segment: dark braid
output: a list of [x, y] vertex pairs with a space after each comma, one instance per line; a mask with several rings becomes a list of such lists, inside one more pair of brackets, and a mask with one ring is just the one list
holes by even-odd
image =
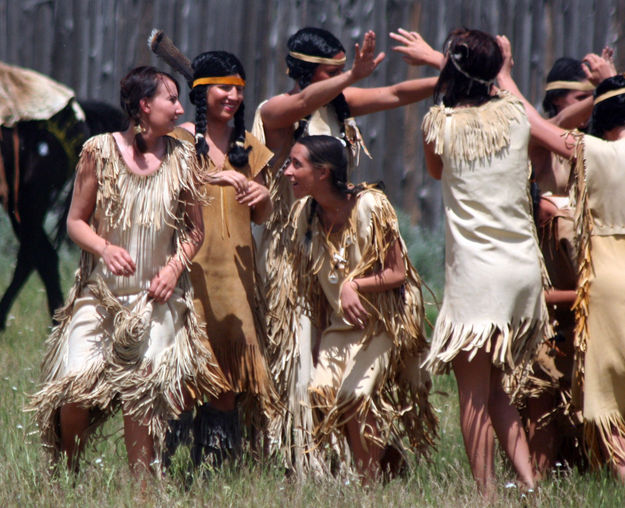
[[[345, 48], [333, 34], [323, 28], [307, 27], [301, 29], [289, 38], [287, 45], [288, 51], [294, 51], [313, 56], [332, 58], [341, 52], [345, 52]], [[289, 76], [296, 80], [302, 90], [310, 84], [313, 76], [319, 64], [303, 61], [287, 55], [286, 60]], [[350, 115], [350, 111], [344, 95], [341, 93], [331, 101], [337, 115], [342, 134], [344, 132], [344, 122]], [[306, 131], [310, 116], [310, 115], [300, 120], [294, 134], [294, 139], [298, 140]]]
[[207, 155], [209, 148], [204, 135], [206, 131], [207, 127], [206, 112], [207, 114], [207, 104], [206, 97], [207, 85], [201, 85], [192, 89], [190, 93], [190, 100], [196, 106], [195, 117], [195, 145], [197, 157], [201, 158]]
[[[179, 85], [176, 79], [168, 73], [161, 71], [151, 66], [141, 66], [130, 71], [120, 82], [120, 104], [122, 109], [137, 128], [141, 128], [140, 107], [140, 103], [141, 99], [153, 97], [164, 77], [170, 78], [179, 93]], [[141, 153], [145, 152], [147, 148], [145, 140], [141, 132], [136, 132], [134, 138], [134, 142], [137, 148]]]
[[315, 199], [311, 198], [310, 212], [307, 221], [307, 229], [305, 235], [305, 243], [310, 247], [312, 239], [312, 222], [316, 212], [318, 204]]
[[248, 164], [249, 154], [251, 147], [245, 148], [244, 145], [246, 133], [244, 119], [244, 105], [242, 102], [234, 117], [234, 128], [228, 154], [228, 158], [231, 164], [236, 168], [242, 168]]
[[[232, 75], [238, 75], [244, 80], [246, 76], [243, 66], [236, 56], [226, 51], [209, 51], [198, 55], [193, 61], [192, 66], [194, 71], [193, 80], [206, 77], [216, 77]], [[248, 163], [251, 148], [245, 149], [243, 145], [245, 141], [244, 102], [242, 102], [234, 116], [234, 126], [228, 150], [227, 156], [232, 166], [238, 169], [245, 167]], [[196, 152], [199, 158], [208, 154], [208, 145], [204, 137], [207, 127], [207, 105], [206, 98], [208, 87], [213, 85], [200, 85], [191, 89], [190, 96], [191, 101], [196, 107]]]

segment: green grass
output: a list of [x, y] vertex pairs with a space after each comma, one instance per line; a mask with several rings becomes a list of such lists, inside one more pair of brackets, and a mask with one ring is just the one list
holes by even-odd
[[[205, 475], [186, 475], [184, 451], [178, 455], [173, 474], [162, 480], [154, 481], [142, 493], [129, 475], [121, 431], [121, 419], [116, 417], [105, 425], [102, 438], [92, 441], [82, 462], [82, 470], [77, 476], [69, 475], [62, 469], [55, 475], [50, 473], [31, 414], [23, 412], [28, 395], [35, 390], [44, 344], [49, 328], [45, 294], [37, 276], [33, 275], [15, 303], [6, 331], [0, 335], [0, 506], [69, 506], [82, 508], [144, 505], [149, 506], [316, 506], [431, 506], [436, 508], [451, 506], [483, 506], [471, 478], [459, 431], [455, 382], [450, 375], [435, 378], [432, 399], [440, 419], [439, 438], [430, 463], [413, 463], [408, 476], [364, 490], [360, 486], [331, 479], [320, 482], [307, 481], [297, 484], [285, 478], [282, 469], [272, 462], [260, 464], [245, 458], [241, 464]], [[495, 505], [505, 507], [528, 506], [554, 507], [565, 506], [625, 506], [625, 491], [606, 473], [580, 475], [575, 472], [545, 481], [531, 499], [523, 500], [516, 489], [505, 489], [503, 485], [514, 478], [511, 470], [498, 458], [499, 499]], [[442, 242], [440, 235], [430, 235], [404, 227], [404, 232], [414, 263], [437, 294], [441, 294]], [[0, 217], [0, 261], [5, 268], [0, 274], [0, 291], [7, 286], [11, 275], [16, 247], [6, 216]], [[64, 248], [61, 252], [63, 287], [68, 290], [77, 262], [77, 251]]]

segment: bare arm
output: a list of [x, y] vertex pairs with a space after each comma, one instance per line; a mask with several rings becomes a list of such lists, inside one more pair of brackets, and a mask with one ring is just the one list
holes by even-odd
[[437, 77], [417, 79], [404, 81], [390, 86], [371, 88], [364, 88], [350, 87], [344, 90], [344, 94], [352, 116], [359, 116], [398, 107], [425, 99], [431, 96], [437, 81]]
[[496, 36], [505, 59], [501, 70], [497, 78], [499, 85], [502, 89], [507, 90], [518, 98], [523, 102], [531, 127], [531, 135], [534, 141], [540, 145], [553, 152], [566, 158], [570, 158], [574, 156], [575, 147], [574, 143], [570, 143], [567, 138], [565, 130], [544, 119], [532, 105], [527, 100], [521, 93], [511, 75], [511, 69], [513, 65], [510, 43], [506, 36]]
[[[345, 90], [344, 94], [349, 105], [352, 116], [358, 116], [398, 107], [425, 99], [432, 95], [437, 81], [436, 77], [429, 78], [408, 80], [389, 86], [373, 88], [362, 88], [350, 87]], [[402, 55], [405, 61], [411, 65], [429, 65], [437, 69], [443, 65], [444, 59], [442, 53], [434, 50], [427, 43], [417, 32], [410, 32], [400, 28], [397, 33], [391, 32], [390, 37], [401, 44], [391, 48]]]
[[265, 128], [270, 130], [290, 128], [295, 123], [331, 101], [347, 87], [370, 75], [384, 58], [383, 52], [374, 57], [375, 49], [375, 34], [370, 31], [365, 34], [361, 51], [359, 44], [355, 44], [355, 55], [352, 67], [349, 71], [340, 73], [336, 76], [313, 83], [297, 93], [291, 94], [283, 94], [273, 97], [264, 104], [261, 109], [262, 120]]
[[95, 208], [98, 185], [95, 169], [95, 164], [91, 154], [87, 152], [82, 155], [77, 168], [77, 172], [70, 209], [68, 213], [67, 228], [69, 236], [80, 248], [97, 256], [102, 257], [108, 269], [115, 275], [132, 275], [135, 271], [135, 264], [127, 251], [121, 247], [111, 244], [95, 232], [90, 226], [88, 222]]
[[441, 157], [435, 153], [434, 143], [428, 143], [425, 139], [425, 132], [424, 135], [424, 154], [425, 158], [426, 168], [429, 174], [436, 180], [440, 180], [442, 176], [443, 166]]
[[[587, 54], [584, 58], [582, 68], [589, 81], [596, 86], [604, 80], [617, 74], [612, 59], [612, 48], [605, 47], [601, 56], [591, 53]], [[591, 96], [583, 100], [569, 106], [563, 109], [554, 117], [549, 120], [552, 123], [565, 129], [574, 129], [586, 123], [592, 112], [593, 104], [593, 97]]]

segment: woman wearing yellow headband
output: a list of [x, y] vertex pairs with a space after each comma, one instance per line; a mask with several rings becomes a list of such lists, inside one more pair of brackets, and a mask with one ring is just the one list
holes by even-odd
[[[268, 190], [264, 183], [264, 174], [272, 153], [244, 128], [244, 103], [245, 71], [240, 61], [233, 54], [222, 51], [212, 51], [199, 54], [192, 63], [194, 73], [190, 98], [196, 109], [195, 124], [183, 124], [195, 137], [196, 152], [208, 182], [204, 189], [211, 203], [203, 208], [205, 224], [205, 241], [193, 260], [190, 272], [195, 294], [195, 307], [205, 324], [208, 336], [219, 364], [233, 389], [199, 408], [194, 427], [194, 461], [199, 462], [206, 451], [213, 452], [215, 461], [220, 462], [223, 456], [239, 446], [240, 432], [238, 411], [235, 398], [238, 394], [246, 394], [257, 400], [261, 408], [268, 410], [272, 403], [272, 385], [263, 353], [262, 314], [257, 292], [251, 229], [251, 222], [263, 223], [272, 208]], [[193, 142], [193, 136], [186, 132], [186, 138]]]
[[625, 328], [622, 317], [622, 310], [625, 306], [625, 206], [622, 198], [625, 192], [625, 79], [621, 74], [602, 81], [595, 90], [589, 135], [572, 134], [544, 120], [521, 95], [510, 75], [511, 61], [509, 41], [502, 37], [500, 43], [507, 57], [499, 80], [500, 84], [522, 98], [531, 124], [533, 138], [547, 148], [568, 159], [575, 158], [574, 175], [574, 193], [576, 200], [576, 225], [580, 234], [577, 241], [579, 266], [577, 291], [575, 340], [577, 356], [573, 395], [579, 398], [583, 415], [585, 448], [592, 465], [608, 462], [621, 481], [625, 482], [625, 382], [625, 358]]

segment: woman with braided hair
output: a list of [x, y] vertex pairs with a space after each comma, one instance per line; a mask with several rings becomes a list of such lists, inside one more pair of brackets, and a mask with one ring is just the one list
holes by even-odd
[[[397, 107], [424, 99], [431, 95], [436, 79], [432, 78], [410, 80], [388, 86], [375, 88], [357, 88], [352, 85], [370, 75], [384, 58], [384, 53], [375, 55], [375, 35], [371, 30], [365, 33], [362, 45], [356, 44], [353, 65], [348, 71], [343, 71], [346, 58], [346, 50], [338, 39], [328, 31], [320, 28], [306, 27], [293, 34], [287, 42], [288, 53], [286, 59], [289, 75], [295, 82], [291, 91], [272, 97], [257, 108], [252, 132], [275, 153], [269, 177], [269, 185], [273, 206], [271, 217], [260, 231], [256, 231], [259, 272], [267, 286], [266, 292], [277, 295], [272, 286], [280, 289], [281, 275], [291, 269], [286, 263], [285, 239], [282, 231], [294, 200], [288, 180], [282, 174], [286, 160], [295, 141], [302, 135], [331, 135], [343, 140], [349, 148], [350, 168], [357, 162], [361, 148], [367, 152], [353, 117]], [[280, 435], [274, 436], [278, 447], [289, 450], [285, 455], [288, 467], [302, 473], [304, 467], [315, 461], [315, 453], [305, 453], [307, 435], [311, 432], [310, 411], [299, 404], [299, 399], [305, 391], [311, 366], [309, 325], [305, 318], [300, 322], [295, 315], [286, 315], [270, 301], [268, 332], [273, 375], [282, 399], [288, 401], [289, 409], [281, 426]], [[395, 37], [401, 44], [398, 50], [410, 59], [410, 46], [419, 43], [410, 32], [401, 30]], [[287, 329], [293, 332], [289, 335], [281, 333]], [[424, 62], [436, 66], [439, 62]]]
[[[274, 403], [272, 384], [264, 358], [262, 301], [257, 290], [251, 223], [263, 223], [271, 210], [270, 194], [264, 184], [264, 173], [272, 153], [245, 129], [243, 96], [245, 85], [245, 71], [237, 57], [225, 51], [209, 51], [199, 55], [192, 61], [193, 77], [190, 98], [196, 109], [195, 124], [183, 124], [195, 137], [196, 154], [202, 166], [203, 177], [209, 183], [203, 188], [211, 203], [204, 207], [205, 240], [192, 262], [191, 278], [195, 292], [195, 308], [204, 322], [211, 345], [232, 389], [198, 411], [195, 428], [205, 428], [195, 435], [197, 454], [201, 447], [216, 448], [217, 461], [225, 449], [237, 448], [239, 431], [235, 397], [238, 393], [250, 395], [259, 401], [265, 410]], [[194, 138], [186, 131], [187, 138]]]
[[293, 306], [299, 304], [310, 317], [319, 333], [313, 341], [314, 368], [303, 404], [313, 408], [315, 447], [333, 447], [345, 461], [345, 437], [351, 451], [354, 464], [365, 480], [371, 480], [388, 468], [397, 473], [398, 459], [406, 453], [402, 438], [408, 438], [414, 452], [426, 456], [435, 436], [436, 420], [428, 400], [430, 382], [428, 374], [419, 366], [427, 350], [420, 278], [411, 264], [399, 232], [397, 217], [385, 195], [374, 185], [351, 185], [347, 179], [348, 158], [342, 143], [331, 135], [302, 136], [291, 149], [289, 164], [284, 174], [291, 184], [296, 198], [288, 226], [288, 261], [293, 268], [279, 297], [284, 312], [295, 312]]
[[80, 266], [66, 306], [57, 312], [58, 325], [48, 339], [48, 350], [43, 362], [43, 387], [31, 400], [44, 444], [55, 457], [64, 452], [70, 469], [77, 469], [79, 455], [89, 434], [119, 407], [124, 415], [124, 435], [131, 469], [136, 475], [160, 460], [169, 423], [192, 404], [193, 398], [216, 397], [229, 387], [201, 330], [193, 306], [191, 285], [186, 270], [203, 239], [198, 170], [192, 146], [167, 136], [183, 111], [178, 98], [178, 85], [171, 76], [152, 67], [138, 67], [121, 80], [121, 104], [131, 123], [125, 131], [91, 137], [82, 148], [67, 225], [69, 235], [83, 250]]

